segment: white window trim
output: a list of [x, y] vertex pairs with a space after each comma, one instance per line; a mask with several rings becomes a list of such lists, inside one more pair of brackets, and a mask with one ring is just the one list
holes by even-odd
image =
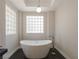
[[6, 24], [5, 23], [6, 27], [6, 35], [15, 34], [16, 34], [16, 12], [7, 5], [5, 6], [6, 8], [5, 12], [6, 10], [6, 16], [5, 14], [6, 18], [6, 22], [5, 20]]
[[[44, 33], [44, 16], [26, 16], [26, 33], [34, 33], [34, 34], [37, 33], [38, 34], [38, 33], [41, 34], [41, 33]], [[28, 28], [27, 26], [29, 26], [27, 23], [29, 23], [27, 22], [28, 20], [27, 20], [27, 17], [31, 17], [31, 18], [33, 17], [36, 18], [37, 17], [37, 19], [36, 20], [34, 20], [33, 21], [30, 19], [30, 21], [29, 22], [35, 22], [36, 21], [36, 25], [35, 25], [35, 23], [33, 25], [30, 24], [32, 26], [32, 29], [31, 29], [32, 31], [30, 31], [27, 29]], [[33, 26], [34, 25], [36, 26], [37, 25], [37, 27], [39, 26], [42, 26], [42, 28], [41, 27], [39, 27], [39, 29], [37, 28], [35, 29]], [[37, 19], [39, 19], [39, 25], [37, 24], [38, 20]], [[42, 20], [43, 21], [42, 23], [40, 22]], [[42, 19], [40, 19], [41, 17]], [[37, 31], [36, 29], [38, 29]], [[34, 31], [33, 28], [34, 28]], [[43, 25], [42, 24], [43, 24]], [[36, 30], [36, 31], [35, 30]], [[42, 31], [41, 31], [42, 30]]]

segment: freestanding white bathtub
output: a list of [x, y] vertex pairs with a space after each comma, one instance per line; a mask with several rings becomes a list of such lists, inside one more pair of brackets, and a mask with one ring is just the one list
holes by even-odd
[[22, 40], [21, 42], [20, 40], [21, 48], [22, 48], [24, 53], [27, 58], [37, 59], [46, 57], [50, 49], [52, 44], [52, 40]]

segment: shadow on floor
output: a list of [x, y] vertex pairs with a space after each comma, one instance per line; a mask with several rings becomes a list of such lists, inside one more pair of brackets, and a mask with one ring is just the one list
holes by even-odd
[[[48, 56], [45, 58], [42, 59], [65, 59], [63, 55], [62, 55], [55, 49], [50, 49]], [[8, 59], [29, 59], [27, 58], [26, 58], [22, 50], [23, 49], [19, 49]], [[55, 55], [51, 53], [54, 51], [56, 54]]]

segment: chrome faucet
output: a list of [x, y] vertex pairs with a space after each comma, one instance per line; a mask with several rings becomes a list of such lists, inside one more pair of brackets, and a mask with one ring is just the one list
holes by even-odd
[[52, 40], [53, 49], [52, 54], [55, 55], [57, 53], [54, 52], [55, 46], [54, 48], [55, 44], [55, 37], [53, 35], [49, 35], [49, 40]]

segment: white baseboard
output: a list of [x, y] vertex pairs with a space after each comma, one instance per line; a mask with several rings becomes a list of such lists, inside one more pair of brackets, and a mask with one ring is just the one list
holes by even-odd
[[59, 49], [60, 48], [54, 47], [67, 59], [71, 59], [69, 56]]
[[6, 53], [3, 57], [3, 59], [8, 59], [21, 47], [18, 47], [10, 53], [8, 54]]

